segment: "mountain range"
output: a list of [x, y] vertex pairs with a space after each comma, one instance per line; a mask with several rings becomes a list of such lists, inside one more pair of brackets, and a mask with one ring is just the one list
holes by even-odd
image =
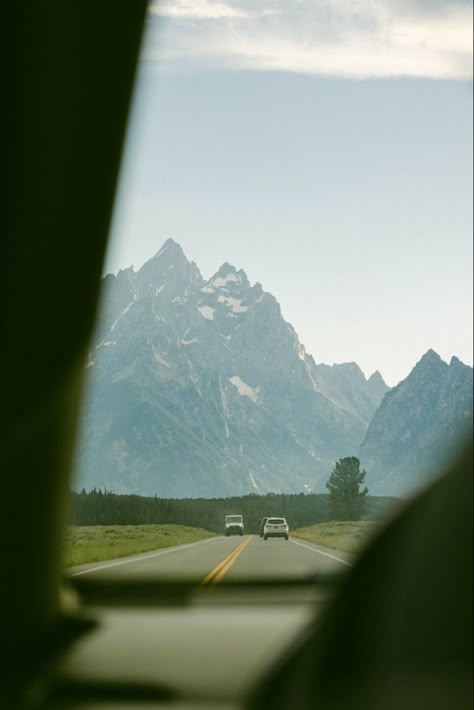
[[[102, 286], [103, 300], [87, 364], [89, 379], [83, 409], [76, 484], [84, 488], [100, 487], [115, 491], [165, 497], [216, 497], [249, 493], [322, 491], [336, 459], [360, 452], [374, 487], [400, 492], [409, 484], [410, 466], [418, 460], [392, 444], [392, 458], [384, 459], [385, 444], [397, 430], [390, 424], [390, 412], [415, 402], [414, 419], [423, 407], [415, 392], [431, 375], [418, 376], [417, 369], [425, 370], [426, 355], [404, 383], [390, 391], [378, 371], [367, 379], [355, 362], [335, 365], [317, 364], [301, 343], [291, 325], [284, 320], [277, 300], [258, 283], [251, 285], [244, 271], [226, 263], [208, 280], [204, 279], [195, 263], [189, 261], [176, 241], [169, 238], [155, 256], [136, 272], [131, 268], [104, 277]], [[469, 373], [472, 386], [472, 369], [458, 362], [444, 367], [458, 371], [455, 397], [446, 383], [446, 395], [437, 400], [456, 432], [460, 421], [465, 429], [468, 417], [458, 412], [469, 405]], [[415, 430], [406, 447], [417, 449]], [[433, 371], [434, 389], [440, 384]]]

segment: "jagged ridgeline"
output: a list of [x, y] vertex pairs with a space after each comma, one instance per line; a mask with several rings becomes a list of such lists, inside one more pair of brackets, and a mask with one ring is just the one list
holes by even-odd
[[405, 380], [390, 391], [377, 371], [368, 380], [354, 362], [331, 366], [315, 363], [282, 315], [278, 301], [258, 284], [251, 285], [244, 271], [225, 263], [211, 279], [204, 280], [194, 262], [189, 262], [178, 244], [169, 238], [157, 254], [137, 272], [130, 268], [103, 279], [103, 302], [88, 360], [89, 381], [83, 409], [76, 488], [101, 488], [116, 492], [167, 497], [214, 497], [273, 492], [325, 492], [325, 484], [337, 459], [359, 455], [371, 494], [402, 496], [425, 481], [472, 428], [472, 369], [453, 357], [449, 365], [430, 349]]
[[84, 404], [78, 466], [77, 487], [102, 487], [116, 492], [175, 497], [240, 495], [252, 492], [322, 490], [336, 458], [357, 453], [371, 419], [388, 388], [378, 372], [367, 380], [355, 363], [333, 366], [317, 365], [300, 342], [292, 326], [283, 319], [278, 301], [258, 284], [250, 285], [245, 272], [225, 263], [211, 279], [204, 280], [194, 262], [189, 262], [178, 244], [169, 238], [157, 254], [137, 272], [130, 268], [103, 279], [103, 302], [88, 360], [89, 382]]

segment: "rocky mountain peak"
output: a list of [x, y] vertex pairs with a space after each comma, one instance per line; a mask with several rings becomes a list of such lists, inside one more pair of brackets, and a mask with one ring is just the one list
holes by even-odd
[[[433, 376], [435, 372], [441, 378], [446, 373], [449, 367], [433, 349], [429, 349], [420, 359], [404, 381], [405, 387], [416, 386], [421, 382], [427, 380], [433, 381]], [[400, 387], [401, 383], [396, 387]]]
[[180, 244], [171, 237], [165, 240], [165, 241], [153, 258], [158, 258], [163, 256], [167, 251], [169, 256], [175, 254], [179, 255], [179, 258], [183, 258], [187, 260]]
[[215, 274], [211, 278], [208, 283], [208, 285], [218, 289], [241, 289], [251, 287], [244, 269], [237, 270], [235, 266], [225, 261]]
[[472, 368], [464, 365], [456, 358], [449, 365], [431, 348], [422, 357], [407, 377], [385, 395], [368, 428], [366, 436], [360, 448], [360, 459], [368, 474], [368, 484], [371, 491], [377, 494], [382, 493], [396, 494], [414, 489], [440, 468], [456, 448], [462, 438], [472, 425]]
[[472, 372], [472, 368], [464, 363], [458, 358], [455, 356], [453, 356], [450, 361], [449, 365], [447, 369], [446, 383], [450, 389], [457, 387], [459, 383], [463, 381]]
[[195, 263], [187, 259], [181, 246], [170, 237], [155, 255], [143, 265], [136, 275], [136, 282], [139, 290], [143, 295], [152, 294], [157, 295], [166, 289], [164, 297], [168, 296], [173, 297], [182, 293], [191, 285], [195, 285], [204, 281]]
[[373, 403], [378, 407], [382, 401], [386, 393], [390, 389], [385, 382], [380, 372], [377, 369], [368, 379], [366, 389], [367, 389], [367, 393]]
[[434, 350], [430, 348], [425, 353], [417, 364], [418, 365], [432, 365], [430, 364], [438, 365], [443, 362], [440, 356]]
[[370, 376], [367, 381], [372, 383], [374, 384], [383, 383], [385, 386], [385, 382], [379, 370], [375, 370]]
[[144, 264], [138, 273], [144, 269], [153, 265], [161, 269], [169, 267], [180, 268], [186, 268], [190, 263], [186, 257], [181, 246], [171, 238], [168, 238], [155, 255]]
[[458, 357], [454, 356], [452, 356], [451, 361], [450, 359], [449, 366], [450, 370], [455, 372], [460, 371], [464, 371], [467, 369], [465, 368], [470, 369], [469, 366], [462, 362]]

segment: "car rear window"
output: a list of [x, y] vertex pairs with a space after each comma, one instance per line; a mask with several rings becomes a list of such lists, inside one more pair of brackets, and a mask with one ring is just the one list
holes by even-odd
[[272, 518], [267, 521], [268, 524], [276, 525], [274, 524], [284, 524], [286, 523], [285, 519], [281, 518]]

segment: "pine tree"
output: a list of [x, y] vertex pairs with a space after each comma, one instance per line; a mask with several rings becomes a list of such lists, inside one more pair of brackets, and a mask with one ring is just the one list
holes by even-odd
[[337, 461], [326, 485], [329, 492], [329, 515], [331, 520], [359, 520], [364, 510], [365, 500], [368, 490], [366, 486], [362, 491], [361, 486], [365, 479], [366, 471], [360, 469], [360, 462], [358, 458], [354, 457], [346, 457]]

